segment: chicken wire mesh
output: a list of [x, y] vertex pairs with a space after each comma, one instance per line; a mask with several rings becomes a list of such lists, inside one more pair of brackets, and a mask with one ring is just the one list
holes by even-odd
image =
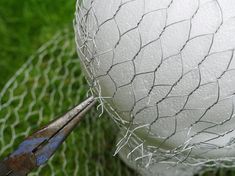
[[[202, 167], [234, 167], [234, 138], [235, 134], [234, 127], [235, 61], [234, 51], [235, 47], [234, 34], [235, 14], [233, 10], [235, 3], [231, 1], [215, 0], [195, 0], [191, 1], [173, 0], [150, 1], [146, 0], [105, 0], [101, 2], [97, 0], [84, 0], [81, 4], [77, 2], [77, 10], [75, 24], [76, 39], [79, 52], [91, 86], [113, 118], [121, 128], [122, 134], [118, 143], [116, 153], [120, 152], [139, 166], [148, 167], [157, 163], [168, 163], [172, 165], [195, 166], [195, 171]], [[141, 91], [140, 82], [144, 80], [150, 80], [151, 84], [144, 84]], [[126, 97], [130, 98], [126, 103], [122, 101]], [[155, 58], [150, 58], [151, 53]], [[122, 78], [121, 73], [126, 73]], [[146, 120], [140, 119], [144, 116]]]
[[[25, 137], [58, 116], [84, 99], [89, 89], [80, 70], [79, 60], [76, 53], [74, 43], [74, 36], [72, 30], [67, 29], [54, 36], [52, 40], [43, 45], [16, 73], [6, 84], [0, 94], [0, 155], [2, 159], [14, 150]], [[83, 175], [87, 176], [120, 175], [133, 175], [133, 173], [116, 158], [112, 157], [112, 148], [116, 131], [105, 117], [97, 119], [97, 111], [94, 110], [87, 115], [82, 124], [71, 135], [63, 146], [49, 162], [49, 164], [31, 174], [31, 176], [44, 175], [63, 175], [72, 176]]]

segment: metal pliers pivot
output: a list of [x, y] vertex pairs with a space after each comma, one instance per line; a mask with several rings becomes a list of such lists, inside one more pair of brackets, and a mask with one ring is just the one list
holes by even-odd
[[33, 134], [25, 139], [19, 146], [17, 150], [12, 153], [0, 163], [0, 176], [25, 176], [29, 173], [34, 169], [46, 163], [56, 151], [59, 147], [65, 140], [71, 132], [81, 120], [84, 115], [96, 102], [95, 97], [91, 97], [86, 100], [77, 106], [67, 112], [66, 114], [52, 122], [48, 125]]

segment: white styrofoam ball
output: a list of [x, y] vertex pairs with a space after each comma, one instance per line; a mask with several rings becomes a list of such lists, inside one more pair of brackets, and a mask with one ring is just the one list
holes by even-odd
[[143, 131], [140, 135], [145, 135], [145, 142], [152, 141], [157, 147], [167, 151], [190, 150], [190, 156], [202, 160], [214, 160], [235, 156], [235, 151], [233, 143], [235, 135], [235, 116], [234, 112], [235, 94], [235, 0], [119, 0], [84, 0], [77, 11], [75, 28], [79, 53], [90, 82], [98, 84], [97, 93], [103, 97], [109, 97], [105, 100], [110, 109], [114, 109], [116, 114], [127, 121], [132, 120], [134, 124], [141, 125], [149, 124], [151, 139]]

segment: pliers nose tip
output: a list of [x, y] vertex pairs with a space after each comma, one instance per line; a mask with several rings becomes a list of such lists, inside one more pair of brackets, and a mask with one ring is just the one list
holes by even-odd
[[39, 131], [39, 134], [43, 134], [41, 136], [48, 138], [48, 134], [50, 134], [50, 137], [45, 141], [43, 145], [36, 148], [37, 164], [39, 166], [45, 163], [54, 153], [67, 137], [80, 122], [82, 118], [85, 114], [96, 102], [97, 101], [93, 98], [95, 97], [91, 97], [86, 100], [77, 106], [76, 106], [70, 110], [64, 115], [53, 122], [46, 127]]

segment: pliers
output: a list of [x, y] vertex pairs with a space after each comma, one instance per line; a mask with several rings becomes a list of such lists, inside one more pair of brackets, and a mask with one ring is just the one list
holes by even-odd
[[81, 120], [85, 113], [96, 103], [96, 99], [92, 96], [87, 99], [83, 102], [70, 110], [65, 114], [59, 118], [51, 122], [43, 128], [37, 131], [25, 139], [19, 146], [17, 150], [12, 153], [2, 161], [0, 161], [0, 176], [25, 176], [38, 167], [46, 163], [66, 139], [76, 126]]

